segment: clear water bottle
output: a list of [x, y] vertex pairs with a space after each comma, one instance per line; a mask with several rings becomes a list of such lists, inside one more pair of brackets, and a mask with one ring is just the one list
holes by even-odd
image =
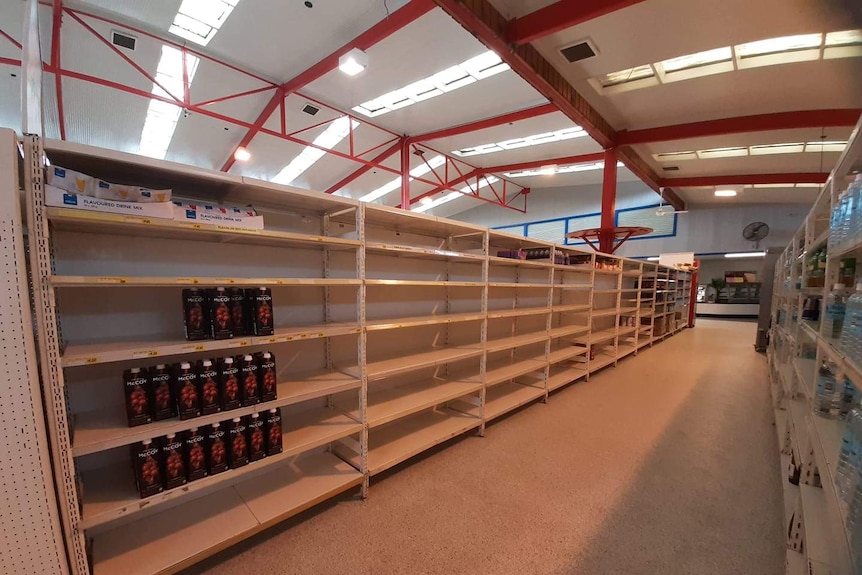
[[854, 409], [860, 407], [860, 396], [859, 391], [855, 384], [845, 375], [843, 385], [843, 391], [840, 399], [839, 412], [840, 417], [847, 418], [850, 412]]
[[841, 337], [845, 317], [847, 296], [845, 287], [841, 284], [834, 284], [833, 289], [826, 298], [825, 313], [823, 316], [823, 335], [828, 338], [832, 339]]
[[840, 194], [838, 200], [833, 208], [830, 219], [830, 235], [829, 242], [831, 246], [838, 247], [840, 246], [840, 232], [841, 228], [840, 224], [841, 216], [841, 196]]
[[852, 241], [855, 234], [855, 228], [857, 224], [857, 199], [856, 190], [849, 188], [846, 194], [846, 204], [842, 222], [841, 239], [844, 246], [849, 245]]
[[834, 232], [834, 244], [838, 247], [842, 247], [844, 243], [844, 239], [843, 235], [844, 229], [844, 219], [847, 212], [847, 199], [848, 195], [846, 190], [840, 194], [838, 202], [838, 213], [836, 214], [836, 218]]
[[818, 372], [815, 389], [815, 394], [813, 402], [813, 412], [821, 417], [832, 418], [837, 416], [838, 400], [837, 380], [836, 375], [837, 370], [831, 362], [825, 360], [821, 362]]
[[854, 243], [858, 241], [862, 238], [862, 174], [857, 174], [853, 183], [849, 186], [848, 193], [854, 196], [857, 208], [856, 213], [855, 225], [852, 227], [851, 236], [848, 240]]
[[850, 502], [857, 487], [860, 460], [859, 451], [862, 445], [862, 413], [859, 409], [853, 409], [849, 414], [845, 425], [840, 448], [835, 480], [837, 490], [840, 498], [846, 502]]
[[846, 304], [845, 318], [843, 323], [839, 345], [840, 349], [855, 363], [859, 364], [860, 348], [860, 336], [862, 336], [862, 283], [856, 284], [856, 291], [847, 299]]

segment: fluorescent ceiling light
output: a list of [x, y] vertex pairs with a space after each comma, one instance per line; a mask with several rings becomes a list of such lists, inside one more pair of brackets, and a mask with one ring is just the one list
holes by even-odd
[[251, 158], [251, 154], [247, 149], [243, 147], [239, 147], [234, 154], [234, 159], [241, 162], [247, 161]]
[[669, 73], [708, 65], [732, 60], [732, 51], [730, 47], [724, 47], [675, 58], [659, 62], [665, 73]]
[[825, 141], [823, 142], [809, 142], [805, 144], [805, 152], [842, 152], [846, 146], [847, 142], [835, 141]]
[[793, 187], [794, 184], [790, 183], [786, 184], [782, 183], [771, 183], [769, 184], [754, 184], [750, 186], [745, 186], [757, 189], [766, 189], [775, 188], [773, 189], [782, 188], [788, 188]]
[[749, 258], [764, 257], [766, 252], [742, 252], [740, 253], [727, 253], [723, 256], [726, 258]]
[[737, 192], [734, 190], [729, 189], [725, 190], [715, 190], [714, 195], [717, 197], [733, 197], [737, 196]]
[[815, 48], [819, 48], [823, 38], [823, 34], [804, 34], [756, 41], [738, 45], [735, 48], [737, 55], [741, 58], [747, 58], [772, 54], [785, 53]]
[[420, 201], [420, 205], [412, 210], [413, 212], [422, 213], [429, 210], [464, 196], [471, 194], [480, 189], [499, 181], [495, 176], [482, 176], [478, 187], [474, 184], [470, 184], [461, 188], [460, 192], [456, 191], [451, 192], [433, 201], [426, 203]]
[[810, 183], [798, 183], [793, 187], [800, 188], [819, 188], [824, 184]]
[[[138, 154], [164, 160], [182, 110], [179, 105], [160, 100], [150, 99], [138, 149]], [[152, 94], [164, 98], [177, 98], [181, 100], [184, 94], [183, 69], [183, 55], [182, 50], [163, 44], [154, 79], [165, 89], [154, 83], [151, 90]], [[200, 60], [196, 56], [186, 53], [186, 72], [190, 86]]]
[[651, 65], [647, 64], [611, 73], [600, 77], [599, 81], [602, 87], [608, 87], [615, 86], [648, 78], [655, 77], [655, 72]]
[[583, 128], [576, 126], [555, 131], [532, 135], [508, 140], [496, 143], [484, 144], [468, 148], [452, 151], [453, 154], [460, 157], [466, 157], [484, 154], [561, 141], [582, 137], [587, 135]]
[[[502, 175], [512, 178], [538, 176], [554, 174], [561, 174], [586, 171], [599, 170], [604, 168], [604, 161], [599, 162], [583, 164], [576, 164], [554, 167], [552, 172], [550, 171], [551, 167], [546, 166], [539, 169], [525, 170], [514, 172], [507, 172]], [[624, 167], [623, 162], [617, 162], [617, 167]]]
[[658, 161], [668, 162], [671, 161], [698, 159], [698, 155], [696, 151], [684, 151], [680, 152], [673, 152], [654, 154], [654, 158]]
[[365, 70], [368, 64], [368, 57], [366, 53], [357, 48], [354, 48], [339, 57], [339, 69], [344, 73], [350, 76], [354, 76]]
[[[347, 116], [341, 116], [330, 123], [326, 130], [313, 140], [314, 147], [308, 146], [275, 176], [272, 181], [276, 183], [288, 185], [326, 154], [325, 150], [331, 149], [341, 142], [350, 132], [351, 119]], [[353, 130], [360, 126], [359, 122], [352, 120]]]
[[[359, 201], [367, 202], [371, 202], [381, 198], [395, 190], [400, 189], [402, 181], [400, 176], [367, 194], [359, 198]], [[410, 170], [411, 179], [423, 176], [432, 170], [445, 164], [446, 158], [441, 155], [436, 155], [426, 162], [424, 161], [418, 166]]]
[[659, 261], [661, 257], [657, 256], [653, 256], [651, 257], [647, 257], [646, 260], [649, 261]]
[[491, 50], [466, 61], [396, 90], [387, 93], [354, 107], [353, 110], [369, 117], [375, 117], [428, 99], [459, 88], [509, 69], [508, 65], [504, 63], [498, 55]]
[[237, 5], [240, 0], [183, 0], [169, 30], [172, 33], [203, 46], [207, 45], [212, 39]]
[[[606, 91], [613, 93], [623, 90], [643, 88], [667, 82], [694, 78], [717, 73], [729, 73], [740, 67], [749, 67], [761, 65], [772, 65], [825, 58], [862, 57], [862, 30], [847, 30], [827, 33], [806, 34], [761, 40], [737, 45], [712, 49], [618, 71], [592, 78], [590, 82], [600, 93]], [[734, 61], [734, 53], [739, 66], [714, 66]], [[668, 75], [665, 79], [654, 72], [656, 67]], [[692, 71], [680, 77], [673, 72]], [[652, 82], [637, 82], [649, 78]], [[702, 69], [702, 73], [697, 73], [698, 68]], [[824, 48], [821, 54], [821, 44]]]

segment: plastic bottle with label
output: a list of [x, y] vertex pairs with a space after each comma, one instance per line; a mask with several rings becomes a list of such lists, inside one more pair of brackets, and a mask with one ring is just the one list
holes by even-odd
[[837, 369], [829, 360], [822, 361], [816, 378], [815, 393], [812, 406], [814, 413], [822, 417], [833, 418], [837, 416], [839, 400], [838, 399]]
[[862, 446], [862, 412], [858, 409], [853, 409], [848, 415], [844, 428], [835, 476], [836, 487], [840, 498], [844, 501], [849, 503], [857, 486], [859, 471], [859, 451]]
[[842, 328], [840, 341], [839, 345], [844, 354], [850, 358], [854, 363], [859, 364], [860, 348], [860, 336], [862, 336], [862, 283], [856, 284], [856, 291], [846, 300], [846, 308], [844, 322]]
[[825, 312], [823, 315], [823, 323], [822, 332], [825, 337], [834, 339], [841, 337], [845, 317], [847, 297], [846, 288], [841, 284], [834, 284], [833, 289], [826, 298], [825, 307]]

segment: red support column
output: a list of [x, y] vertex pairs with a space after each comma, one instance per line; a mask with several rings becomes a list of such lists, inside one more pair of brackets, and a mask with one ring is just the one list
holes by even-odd
[[401, 204], [402, 208], [409, 211], [410, 207], [410, 149], [411, 145], [409, 139], [405, 137], [401, 142]]
[[599, 238], [599, 245], [600, 251], [607, 253], [613, 253], [615, 236], [612, 230], [615, 226], [614, 218], [615, 214], [616, 187], [617, 181], [617, 156], [615, 148], [611, 148], [604, 151], [604, 163], [601, 216], [600, 225], [602, 231]]

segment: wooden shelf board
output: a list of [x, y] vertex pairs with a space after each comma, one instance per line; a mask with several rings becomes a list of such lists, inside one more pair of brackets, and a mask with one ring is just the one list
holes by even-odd
[[[385, 426], [379, 427], [369, 431], [368, 471], [371, 476], [375, 475], [454, 437], [481, 426], [480, 418], [446, 409], [427, 411], [404, 418]], [[358, 456], [352, 452], [346, 452], [347, 459], [358, 465]], [[341, 449], [337, 447], [337, 452], [342, 453]]]
[[544, 283], [527, 283], [505, 282], [489, 282], [488, 285], [491, 288], [513, 288], [536, 289], [550, 289], [554, 286], [550, 284]]
[[574, 364], [572, 367], [566, 367], [552, 366], [551, 374], [548, 379], [548, 390], [552, 391], [569, 384], [577, 381], [586, 377], [587, 373], [587, 368], [586, 364]]
[[180, 355], [197, 352], [225, 350], [275, 344], [279, 343], [355, 334], [360, 334], [361, 328], [355, 323], [332, 323], [308, 326], [276, 328], [273, 336], [244, 336], [232, 339], [188, 341], [183, 339], [172, 339], [154, 338], [135, 340], [124, 340], [93, 343], [69, 344], [64, 351], [61, 363], [63, 367], [72, 367], [139, 359], [147, 359]]
[[241, 286], [245, 287], [262, 286], [319, 286], [323, 287], [354, 286], [362, 285], [360, 279], [316, 278], [236, 278], [214, 277], [140, 277], [118, 276], [65, 276], [59, 275], [49, 277], [52, 287], [158, 287], [191, 286]]
[[613, 339], [617, 336], [617, 328], [611, 328], [604, 330], [594, 331], [584, 337], [575, 338], [575, 341], [589, 345], [600, 343]]
[[594, 271], [594, 267], [590, 265], [577, 265], [555, 264], [553, 267], [557, 270], [565, 272], [585, 273], [590, 274]]
[[234, 243], [269, 246], [294, 246], [327, 248], [358, 249], [362, 243], [358, 240], [265, 230], [249, 230], [211, 224], [184, 222], [172, 220], [95, 212], [52, 207], [47, 207], [46, 213], [55, 230], [77, 232], [149, 237], [164, 239], [183, 239], [216, 243], [228, 239]]
[[132, 444], [136, 442], [218, 422], [235, 417], [241, 417], [273, 408], [289, 405], [332, 394], [359, 388], [362, 384], [359, 379], [337, 372], [320, 371], [308, 375], [306, 379], [291, 381], [282, 381], [278, 383], [278, 398], [275, 400], [237, 409], [185, 420], [173, 418], [135, 427], [128, 427], [126, 415], [121, 406], [106, 410], [81, 413], [77, 416], [72, 450], [73, 456], [78, 457]]
[[590, 327], [589, 326], [575, 325], [568, 325], [564, 326], [560, 326], [555, 328], [551, 328], [549, 335], [551, 339], [572, 336], [582, 334], [589, 331]]
[[[442, 379], [431, 379], [397, 387], [379, 390], [370, 389], [368, 393], [367, 422], [369, 428], [380, 426], [429, 408], [433, 407], [469, 394], [478, 393], [483, 386], [478, 375], [472, 378], [446, 380]], [[352, 411], [354, 416], [358, 417], [358, 408]]]
[[618, 314], [618, 309], [615, 307], [611, 308], [601, 309], [594, 309], [592, 312], [592, 318], [601, 317], [612, 316]]
[[595, 358], [589, 361], [588, 366], [589, 372], [592, 373], [599, 370], [612, 364], [616, 361], [616, 357], [612, 354], [604, 353], [597, 353]]
[[487, 388], [491, 387], [529, 373], [543, 369], [547, 364], [545, 360], [544, 353], [540, 356], [531, 358], [511, 358], [507, 357], [502, 360], [489, 359], [487, 363], [485, 377], [485, 384]]
[[518, 408], [545, 396], [545, 389], [516, 383], [505, 383], [486, 391], [485, 414], [486, 421], [492, 420]]
[[391, 244], [380, 242], [366, 242], [366, 252], [424, 259], [451, 260], [459, 260], [480, 262], [484, 260], [484, 256], [475, 254], [425, 247]]
[[362, 424], [347, 416], [326, 408], [317, 408], [286, 421], [283, 436], [284, 451], [280, 454], [268, 457], [238, 469], [207, 477], [144, 499], [140, 498], [128, 465], [100, 468], [84, 475], [84, 498], [81, 528], [89, 529], [142, 512], [148, 512], [157, 508], [170, 508], [266, 472], [274, 466], [298, 455], [342, 438], [362, 431]]
[[477, 321], [484, 320], [485, 316], [482, 312], [473, 312], [469, 313], [440, 314], [427, 316], [420, 316], [386, 319], [366, 320], [366, 329], [369, 331], [374, 331], [433, 325], [448, 324], [472, 321]]
[[511, 309], [505, 310], [488, 310], [487, 315], [488, 319], [495, 319], [513, 317], [517, 317], [533, 315], [541, 315], [551, 313], [551, 308], [545, 307], [540, 307], [536, 308]]
[[[369, 361], [366, 365], [366, 374], [369, 381], [375, 380], [416, 370], [479, 356], [483, 354], [483, 349], [478, 344], [474, 346], [442, 347], [391, 358], [373, 361]], [[358, 367], [354, 366], [342, 370], [349, 374], [358, 373]]]
[[177, 507], [96, 535], [94, 547], [94, 575], [146, 575], [175, 573], [205, 558], [274, 524], [362, 483], [362, 474], [329, 453], [315, 453], [294, 462], [273, 466], [268, 473], [219, 492], [196, 499]]
[[394, 286], [417, 287], [425, 286], [430, 287], [485, 287], [483, 282], [462, 281], [430, 280], [405, 280], [383, 279], [366, 279], [366, 285], [371, 286]]
[[621, 359], [635, 352], [637, 348], [633, 345], [621, 345], [623, 344], [617, 346], [617, 359]]
[[552, 349], [549, 355], [549, 363], [554, 364], [587, 354], [588, 352], [588, 348], [582, 346], [573, 345], [554, 349]]
[[507, 337], [488, 340], [486, 344], [486, 348], [488, 352], [496, 352], [532, 344], [544, 342], [548, 339], [548, 333], [544, 331], [540, 332], [530, 333]]
[[491, 264], [505, 265], [527, 267], [548, 268], [553, 266], [549, 262], [540, 260], [525, 260], [493, 256], [489, 256], [488, 259]]
[[586, 313], [590, 312], [591, 308], [590, 304], [565, 304], [563, 305], [557, 305], [552, 307], [552, 313]]

